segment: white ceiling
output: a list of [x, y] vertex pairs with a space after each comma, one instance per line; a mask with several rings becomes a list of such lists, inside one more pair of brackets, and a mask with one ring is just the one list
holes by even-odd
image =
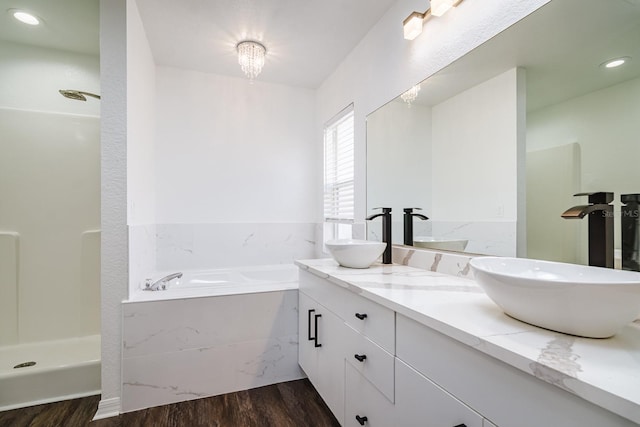
[[[266, 64], [258, 80], [316, 89], [384, 14], [396, 0], [137, 0], [151, 49], [157, 64], [233, 76], [244, 77], [237, 62], [236, 44], [241, 40], [250, 39], [262, 42], [267, 48]], [[95, 55], [99, 55], [99, 0], [0, 0], [0, 39], [20, 43]], [[32, 27], [19, 23], [7, 11], [13, 8], [29, 11], [43, 19], [43, 25]]]
[[237, 62], [236, 44], [245, 39], [257, 40], [267, 47], [266, 65], [257, 80], [310, 88], [317, 88], [330, 74], [396, 0], [179, 0], [136, 0], [142, 18], [153, 55], [157, 64], [233, 76], [244, 77]]
[[[99, 55], [99, 0], [0, 0], [0, 40], [4, 40], [19, 43], [95, 55]], [[37, 16], [44, 22], [38, 26], [29, 26], [16, 21], [8, 11], [13, 8], [27, 11]]]

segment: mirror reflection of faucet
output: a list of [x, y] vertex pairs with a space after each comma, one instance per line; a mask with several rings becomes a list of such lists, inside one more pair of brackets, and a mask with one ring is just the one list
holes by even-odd
[[622, 269], [636, 271], [640, 271], [640, 194], [623, 194], [621, 197], [622, 206], [621, 211], [621, 247]]
[[613, 201], [614, 196], [612, 192], [595, 192], [593, 193], [578, 193], [573, 196], [588, 196], [589, 205], [581, 205], [575, 206], [565, 211], [561, 216], [566, 219], [581, 219], [588, 215], [588, 241], [589, 265], [601, 267], [614, 268], [614, 236], [613, 213], [613, 205], [609, 204]]
[[391, 214], [392, 208], [381, 207], [379, 208], [373, 208], [376, 209], [381, 209], [383, 213], [374, 214], [367, 217], [366, 216], [366, 220], [372, 220], [378, 217], [382, 217], [382, 241], [386, 243], [386, 247], [383, 253], [383, 264], [392, 264], [392, 227]]
[[404, 245], [409, 246], [413, 246], [414, 241], [413, 224], [413, 217], [417, 217], [423, 220], [428, 220], [428, 217], [419, 213], [414, 213], [413, 210], [421, 210], [421, 208], [404, 208]]

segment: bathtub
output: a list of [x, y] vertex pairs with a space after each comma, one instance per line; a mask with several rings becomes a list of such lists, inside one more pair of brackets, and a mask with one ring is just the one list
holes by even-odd
[[[131, 295], [129, 300], [123, 302], [122, 411], [126, 412], [193, 399], [233, 392], [304, 378], [298, 362], [298, 270], [294, 265], [273, 265], [267, 266], [217, 269], [213, 270], [183, 270], [181, 278], [170, 282], [166, 290], [150, 291], [139, 290]], [[163, 277], [176, 271], [158, 273], [154, 278]]]
[[[181, 278], [170, 281], [164, 290], [150, 291], [143, 290], [141, 285], [140, 289], [131, 296], [129, 301], [148, 301], [232, 295], [289, 290], [298, 288], [298, 268], [292, 264], [281, 264], [279, 265], [256, 266], [200, 270], [184, 270]], [[177, 271], [162, 271], [153, 276], [155, 280]]]
[[[101, 379], [100, 350], [100, 334], [84, 337], [7, 346], [0, 347], [0, 411], [98, 394], [100, 394]], [[28, 366], [14, 368], [21, 363]]]

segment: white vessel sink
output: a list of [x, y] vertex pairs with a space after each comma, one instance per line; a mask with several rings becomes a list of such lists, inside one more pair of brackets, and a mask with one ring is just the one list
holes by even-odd
[[457, 251], [464, 251], [468, 243], [468, 240], [458, 239], [452, 239], [433, 237], [415, 237], [414, 240], [414, 246], [424, 248], [444, 250]]
[[472, 258], [470, 263], [476, 280], [490, 298], [507, 314], [522, 321], [545, 328], [564, 333], [593, 338], [604, 338], [612, 336], [624, 326], [640, 316], [640, 273], [636, 272], [519, 258], [485, 257]]
[[325, 244], [333, 258], [342, 266], [352, 268], [368, 268], [371, 264], [377, 260], [384, 251], [386, 247], [386, 243], [374, 241], [351, 239], [341, 239], [337, 240], [328, 240]]

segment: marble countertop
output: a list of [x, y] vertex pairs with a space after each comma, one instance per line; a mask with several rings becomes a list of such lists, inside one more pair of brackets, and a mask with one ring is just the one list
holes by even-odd
[[374, 265], [368, 269], [352, 269], [341, 267], [331, 258], [295, 261], [300, 268], [365, 297], [542, 380], [564, 389], [610, 411], [640, 424], [640, 320], [630, 324], [612, 338], [604, 339], [581, 338], [547, 330], [518, 321], [504, 314], [498, 306], [490, 300], [474, 280], [402, 265]]

